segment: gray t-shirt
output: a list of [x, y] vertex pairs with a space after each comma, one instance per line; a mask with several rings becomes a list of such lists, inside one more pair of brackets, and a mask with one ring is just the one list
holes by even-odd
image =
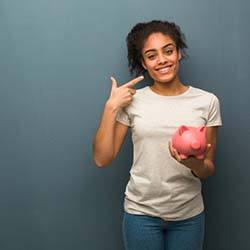
[[201, 191], [201, 183], [200, 179], [194, 176], [188, 168], [174, 159], [170, 154], [168, 146], [169, 141], [179, 126], [184, 125], [196, 127], [203, 125], [210, 126], [222, 126], [219, 99], [212, 93], [189, 85], [189, 88], [182, 94], [175, 96], [166, 96], [160, 95], [152, 91], [149, 86], [137, 90], [132, 102], [126, 107], [119, 110], [116, 120], [130, 127], [131, 128], [133, 145], [133, 163], [130, 172], [130, 178], [125, 190], [124, 209], [129, 213], [155, 216], [163, 218], [165, 220], [180, 220], [192, 217], [198, 214], [204, 210], [204, 206]]

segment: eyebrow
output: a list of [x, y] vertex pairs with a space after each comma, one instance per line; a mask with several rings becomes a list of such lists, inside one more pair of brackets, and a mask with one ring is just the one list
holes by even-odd
[[[173, 43], [169, 43], [165, 45], [162, 47], [162, 49], [171, 45], [175, 46], [174, 45]], [[147, 50], [143, 53], [145, 54], [151, 51], [156, 51], [156, 49], [150, 49], [148, 50]]]

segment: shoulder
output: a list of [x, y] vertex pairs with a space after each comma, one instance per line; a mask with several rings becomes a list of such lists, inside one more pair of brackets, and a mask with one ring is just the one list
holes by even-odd
[[209, 103], [214, 102], [219, 102], [219, 100], [218, 96], [214, 93], [210, 91], [203, 89], [197, 87], [191, 86], [192, 87], [192, 91], [191, 91], [194, 96], [201, 97], [203, 99], [205, 99], [209, 101]]
[[215, 94], [207, 90], [192, 86], [192, 91], [196, 93], [197, 94], [204, 96], [207, 96], [211, 98], [211, 97], [215, 96]]

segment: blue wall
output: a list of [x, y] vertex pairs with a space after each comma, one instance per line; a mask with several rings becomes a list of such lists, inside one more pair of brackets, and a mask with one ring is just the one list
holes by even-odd
[[[250, 3], [246, 1], [220, 0], [205, 0], [133, 1], [111, 0], [107, 1], [53, 0], [0, 0], [0, 141], [0, 164], [1, 168], [0, 181], [0, 250], [62, 250], [66, 249], [107, 250], [123, 250], [121, 224], [123, 209], [123, 197], [132, 161], [132, 147], [130, 131], [118, 156], [108, 168], [97, 170], [92, 158], [92, 140], [98, 126], [104, 105], [109, 95], [111, 85], [110, 76], [114, 75], [121, 84], [130, 79], [127, 66], [125, 37], [135, 23], [155, 19], [166, 19], [178, 23], [186, 35], [190, 58], [182, 63], [181, 78], [183, 82], [215, 93], [220, 98], [223, 124], [219, 131], [216, 159], [216, 175], [203, 182], [203, 188], [207, 217], [205, 250], [250, 250], [249, 225], [250, 202], [248, 198], [250, 169], [248, 156], [250, 152], [249, 142], [250, 130], [249, 95], [250, 91], [249, 12]], [[147, 82], [137, 84], [137, 88], [144, 86]]]

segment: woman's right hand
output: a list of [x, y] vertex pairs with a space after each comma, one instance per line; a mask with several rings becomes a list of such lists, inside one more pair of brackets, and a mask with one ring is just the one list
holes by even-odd
[[133, 100], [133, 96], [136, 92], [136, 89], [133, 88], [135, 84], [142, 80], [144, 77], [142, 76], [140, 76], [118, 87], [117, 82], [114, 77], [111, 77], [112, 83], [111, 92], [109, 97], [108, 102], [112, 103], [116, 108], [120, 108], [128, 106], [132, 101]]

